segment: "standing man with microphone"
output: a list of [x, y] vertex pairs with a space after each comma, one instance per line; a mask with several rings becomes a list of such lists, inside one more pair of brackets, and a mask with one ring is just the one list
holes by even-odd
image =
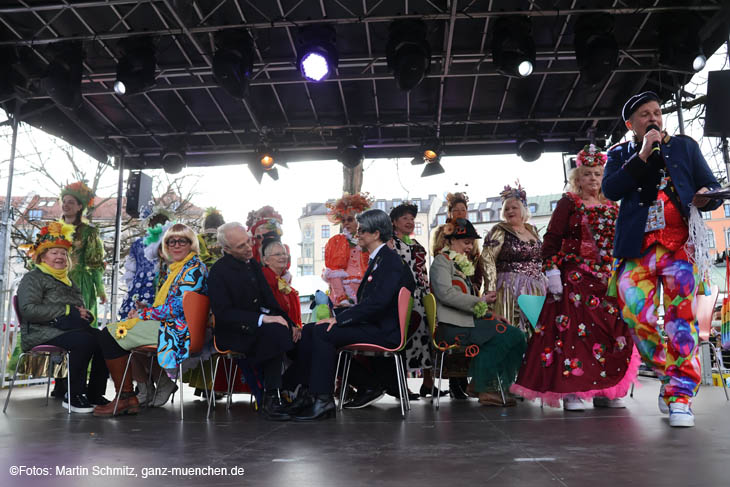
[[[709, 283], [704, 283], [695, 264], [695, 242], [689, 242], [690, 204], [702, 211], [712, 211], [721, 204], [721, 200], [711, 200], [701, 195], [719, 186], [696, 142], [689, 137], [681, 135], [671, 137], [664, 132], [660, 102], [657, 94], [649, 91], [632, 96], [624, 105], [622, 115], [626, 126], [633, 134], [633, 140], [618, 144], [609, 149], [602, 186], [604, 196], [621, 203], [616, 226], [614, 246], [614, 270], [607, 294], [617, 296], [623, 320], [629, 325], [634, 340], [644, 362], [654, 370], [662, 384], [659, 397], [659, 410], [670, 414], [669, 423], [675, 427], [694, 427], [694, 417], [689, 406], [700, 381], [700, 364], [697, 352], [698, 338], [695, 297], [698, 292], [709, 292]], [[663, 292], [665, 340], [657, 328], [657, 310]]]

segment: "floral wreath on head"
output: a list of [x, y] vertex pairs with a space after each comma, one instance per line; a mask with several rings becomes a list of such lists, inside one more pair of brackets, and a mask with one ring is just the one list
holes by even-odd
[[607, 155], [593, 144], [585, 146], [578, 154], [576, 158], [576, 167], [584, 166], [589, 167], [603, 166], [607, 161]]
[[58, 222], [50, 222], [40, 230], [36, 237], [34, 244], [27, 244], [20, 247], [26, 250], [29, 257], [34, 258], [39, 255], [44, 251], [51, 248], [64, 248], [68, 251], [72, 245], [75, 227], [69, 224]]
[[67, 195], [71, 195], [79, 201], [84, 210], [92, 207], [94, 203], [94, 194], [91, 188], [90, 189], [84, 181], [77, 181], [64, 187], [61, 192], [61, 199]]
[[329, 210], [327, 216], [330, 222], [337, 224], [342, 224], [346, 216], [352, 215], [356, 215], [370, 208], [373, 204], [373, 200], [368, 193], [357, 193], [352, 195], [345, 193], [342, 197], [334, 202], [327, 202], [326, 206]]
[[517, 179], [515, 182], [516, 187], [513, 188], [509, 185], [505, 185], [503, 190], [500, 194], [503, 204], [507, 199], [514, 198], [519, 199], [525, 206], [527, 205], [526, 192]]
[[277, 219], [273, 218], [265, 218], [257, 221], [249, 230], [252, 235], [255, 235], [257, 229], [262, 227], [266, 230], [264, 234], [274, 233], [277, 237], [281, 237], [283, 235], [283, 231], [280, 223]]
[[283, 224], [283, 218], [271, 205], [267, 205], [257, 210], [251, 210], [247, 217], [246, 225], [249, 230], [253, 233], [255, 225], [260, 221], [266, 219], [273, 219], [279, 222], [279, 224]]
[[150, 220], [159, 215], [167, 217], [168, 221], [174, 219], [174, 213], [169, 210], [165, 207], [161, 205], [156, 205], [152, 203], [154, 202], [150, 202], [144, 206], [140, 214], [142, 222], [146, 226], [148, 226]]

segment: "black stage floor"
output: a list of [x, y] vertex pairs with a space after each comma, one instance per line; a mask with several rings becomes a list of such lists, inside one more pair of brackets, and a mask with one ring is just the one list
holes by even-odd
[[[398, 403], [391, 397], [363, 410], [346, 411], [335, 420], [313, 423], [275, 423], [262, 420], [249, 407], [247, 395], [238, 395], [229, 413], [221, 403], [209, 421], [205, 421], [206, 403], [193, 397], [186, 388], [185, 421], [180, 422], [178, 403], [117, 419], [98, 419], [89, 415], [67, 414], [56, 399], [44, 406], [45, 387], [16, 388], [6, 415], [0, 414], [0, 486], [28, 485], [91, 486], [108, 487], [142, 485], [196, 486], [243, 485], [287, 486], [426, 485], [454, 487], [464, 485], [527, 486], [730, 486], [730, 403], [726, 402], [721, 388], [704, 386], [695, 401], [696, 428], [672, 429], [656, 405], [658, 382], [643, 377], [633, 399], [627, 397], [627, 410], [587, 409], [583, 414], [526, 403], [507, 409], [480, 406], [474, 399], [462, 403], [444, 399], [438, 412], [427, 400], [414, 401], [408, 419], [401, 421]], [[212, 470], [176, 472], [171, 467], [228, 468], [228, 476]], [[153, 467], [168, 468], [144, 479]], [[10, 475], [14, 467], [23, 469], [25, 475]], [[57, 467], [67, 467], [69, 475], [58, 475]], [[418, 381], [414, 380], [410, 388], [417, 390]]]

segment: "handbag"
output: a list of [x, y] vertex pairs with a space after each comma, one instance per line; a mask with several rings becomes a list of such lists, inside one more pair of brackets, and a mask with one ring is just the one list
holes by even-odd
[[721, 342], [722, 348], [727, 350], [730, 349], [730, 286], [730, 257], [726, 255], [726, 278], [725, 297], [723, 298], [721, 310]]

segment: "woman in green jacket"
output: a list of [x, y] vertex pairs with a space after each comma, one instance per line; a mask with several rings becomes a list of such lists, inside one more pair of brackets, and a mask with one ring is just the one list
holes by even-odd
[[[53, 222], [42, 228], [29, 252], [35, 263], [35, 268], [22, 277], [17, 294], [21, 326], [21, 348], [26, 352], [39, 345], [53, 345], [70, 350], [69, 376], [71, 397], [70, 402], [72, 412], [91, 413], [94, 405], [102, 405], [109, 402], [103, 397], [108, 374], [98, 341], [98, 330], [90, 326], [95, 317], [85, 306], [80, 289], [69, 279], [69, 250], [72, 245], [73, 226]], [[89, 361], [93, 361], [89, 383], [87, 388], [86, 374]], [[65, 397], [63, 406], [67, 407], [69, 397]]]

